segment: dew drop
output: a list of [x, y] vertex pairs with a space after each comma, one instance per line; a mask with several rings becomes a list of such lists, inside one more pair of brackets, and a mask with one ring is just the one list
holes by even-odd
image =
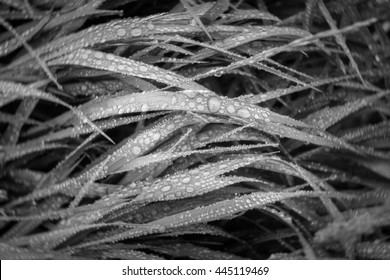
[[103, 58], [103, 54], [100, 52], [95, 52], [94, 55], [95, 58], [102, 59]]
[[131, 150], [134, 155], [139, 155], [142, 151], [142, 149], [138, 146], [133, 146]]
[[186, 177], [182, 179], [182, 183], [188, 183], [192, 180], [191, 179], [190, 177]]
[[149, 110], [149, 106], [147, 104], [143, 104], [141, 107], [141, 111], [144, 112], [148, 111]]
[[154, 141], [158, 141], [160, 138], [160, 134], [156, 133], [155, 134], [154, 133], [152, 137]]
[[244, 109], [246, 108], [242, 108], [237, 111], [237, 115], [242, 118], [249, 118], [251, 115], [249, 111], [250, 110]]
[[138, 28], [134, 28], [136, 29], [132, 29], [130, 32], [131, 35], [135, 37], [140, 36], [141, 36], [143, 32], [142, 29]]
[[168, 75], [163, 76], [165, 77], [165, 79], [169, 80], [173, 80], [173, 77], [172, 76], [167, 74]]
[[149, 193], [145, 195], [145, 198], [150, 199], [154, 197], [154, 193]]
[[106, 57], [107, 60], [114, 60], [115, 58], [115, 56], [111, 54], [107, 54]]
[[126, 35], [126, 30], [122, 28], [121, 28], [117, 30], [117, 35], [122, 37]]
[[232, 113], [231, 114], [235, 112], [235, 107], [232, 105], [228, 105], [226, 109], [228, 113]]
[[167, 185], [169, 186], [165, 186], [162, 188], [161, 189], [162, 192], [166, 192], [170, 190], [171, 188], [171, 186]]
[[197, 137], [199, 141], [204, 142], [209, 140], [210, 139], [208, 135], [202, 134], [204, 135], [198, 135]]
[[211, 113], [215, 113], [218, 112], [221, 106], [221, 100], [219, 98], [215, 97], [212, 97], [208, 99], [207, 104], [208, 108]]
[[147, 26], [147, 27], [149, 30], [153, 30], [154, 29], [154, 25], [152, 23], [148, 23]]
[[147, 72], [148, 70], [149, 69], [145, 66], [141, 65], [139, 68], [140, 71], [143, 72]]
[[176, 104], [178, 100], [177, 101], [177, 97], [172, 97], [171, 102], [172, 105]]

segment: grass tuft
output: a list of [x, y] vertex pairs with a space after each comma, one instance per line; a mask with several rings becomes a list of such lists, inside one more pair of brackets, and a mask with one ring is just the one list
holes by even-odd
[[161, 1], [121, 0], [59, 1], [39, 0], [24, 3], [20, 1], [0, 1], [0, 239], [0, 259], [390, 259], [389, 225], [390, 113], [389, 9], [385, 1], [336, 1], [314, 0], [274, 1], [193, 0]]

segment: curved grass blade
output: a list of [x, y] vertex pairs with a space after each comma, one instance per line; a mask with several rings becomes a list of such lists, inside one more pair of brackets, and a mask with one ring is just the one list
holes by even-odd
[[97, 51], [83, 49], [79, 49], [69, 54], [51, 61], [50, 60], [49, 65], [76, 65], [94, 68], [96, 69], [105, 70], [125, 75], [133, 76], [150, 79], [166, 84], [182, 88], [203, 90], [204, 91], [208, 90], [194, 82], [189, 81], [183, 77], [173, 72], [144, 63], [124, 58], [118, 56]]
[[146, 224], [149, 225], [160, 226], [160, 228], [136, 229], [130, 230], [126, 232], [93, 242], [81, 244], [75, 247], [84, 247], [93, 246], [98, 244], [111, 243], [121, 241], [127, 239], [155, 233], [163, 232], [167, 229], [199, 223], [203, 223], [216, 220], [228, 218], [237, 213], [252, 209], [268, 204], [274, 203], [281, 200], [295, 197], [306, 196], [318, 196], [318, 193], [300, 191], [293, 193], [277, 193], [273, 192], [263, 193], [256, 192], [248, 195], [244, 195], [230, 200], [226, 200], [207, 206], [200, 207], [184, 212], [156, 220]]
[[66, 103], [60, 99], [50, 94], [34, 88], [25, 86], [21, 84], [17, 83], [10, 82], [0, 81], [0, 91], [3, 93], [0, 99], [0, 106], [2, 106], [6, 103], [8, 103], [15, 99], [22, 97], [28, 97], [30, 96], [35, 97], [56, 103], [57, 103], [71, 110], [71, 112], [80, 118], [84, 122], [88, 123], [92, 127], [100, 134], [102, 135], [111, 142], [114, 143], [108, 135], [107, 135], [90, 120], [79, 110], [74, 108]]
[[49, 69], [46, 64], [39, 56], [31, 47], [22, 36], [21, 36], [15, 31], [11, 25], [2, 18], [0, 16], [0, 24], [2, 25], [10, 31], [13, 35], [26, 49], [29, 53], [38, 63], [50, 80], [56, 85], [58, 89], [62, 89], [61, 85], [59, 84], [54, 76]]

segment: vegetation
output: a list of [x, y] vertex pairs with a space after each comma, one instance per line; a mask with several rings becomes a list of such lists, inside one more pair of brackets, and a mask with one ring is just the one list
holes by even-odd
[[341, 259], [390, 259], [390, 183], [390, 2], [385, 0], [332, 0], [253, 1], [231, 0], [204, 1], [200, 0], [163, 1], [142, 0], [0, 0], [0, 208], [0, 259]]

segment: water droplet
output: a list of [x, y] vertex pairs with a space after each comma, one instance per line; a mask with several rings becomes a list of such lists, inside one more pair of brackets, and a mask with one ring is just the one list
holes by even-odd
[[165, 77], [164, 75], [165, 79], [169, 80], [173, 80], [173, 77], [170, 75], [165, 75]]
[[142, 149], [138, 146], [133, 146], [131, 150], [134, 155], [139, 155], [142, 151]]
[[190, 177], [186, 177], [182, 179], [182, 183], [188, 183], [192, 180], [191, 179]]
[[250, 110], [244, 109], [246, 108], [242, 108], [237, 111], [237, 115], [242, 118], [249, 118], [251, 115], [249, 111]]
[[107, 60], [114, 60], [115, 58], [116, 57], [112, 54], [107, 54], [106, 57]]
[[149, 69], [145, 66], [141, 65], [139, 68], [139, 70], [143, 72], [147, 72], [148, 70]]
[[148, 111], [149, 110], [149, 106], [147, 104], [143, 104], [141, 107], [141, 111], [144, 112]]
[[122, 28], [121, 28], [117, 30], [117, 35], [122, 37], [123, 36], [127, 35], [126, 34], [126, 30]]
[[235, 112], [235, 107], [232, 105], [228, 105], [226, 109], [227, 111], [227, 112], [231, 113], [231, 114]]
[[150, 199], [154, 197], [154, 193], [149, 193], [145, 195], [145, 198]]
[[172, 105], [176, 104], [178, 100], [177, 101], [177, 97], [172, 97], [171, 102]]
[[135, 37], [140, 36], [141, 36], [143, 32], [141, 28], [134, 28], [136, 29], [132, 29], [130, 32], [131, 35]]
[[169, 186], [165, 186], [161, 188], [162, 193], [163, 192], [166, 192], [170, 190], [171, 188], [171, 186], [167, 185]]
[[221, 106], [221, 100], [219, 98], [215, 97], [212, 97], [208, 99], [207, 104], [208, 108], [211, 113], [215, 113], [218, 112]]
[[152, 23], [148, 23], [147, 26], [147, 27], [149, 30], [153, 30], [154, 29], [154, 25]]

